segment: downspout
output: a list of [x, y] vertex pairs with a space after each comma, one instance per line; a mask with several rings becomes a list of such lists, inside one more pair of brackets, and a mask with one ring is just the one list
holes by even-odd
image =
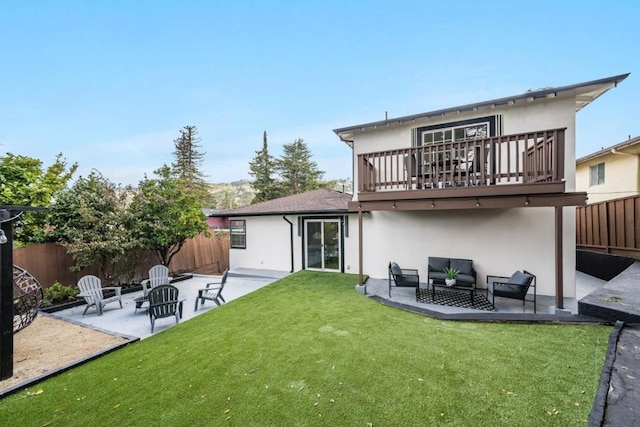
[[283, 215], [283, 219], [290, 225], [290, 244], [291, 264], [290, 273], [294, 273], [294, 238], [293, 223], [287, 219], [285, 215]]

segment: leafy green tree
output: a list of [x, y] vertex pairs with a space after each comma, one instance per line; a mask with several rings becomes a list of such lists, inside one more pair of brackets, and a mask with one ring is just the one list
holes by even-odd
[[165, 165], [153, 173], [158, 177], [154, 179], [146, 178], [140, 182], [129, 206], [128, 227], [135, 241], [140, 242], [143, 247], [155, 251], [163, 265], [169, 265], [170, 261], [182, 247], [187, 239], [192, 238], [201, 233], [208, 234], [208, 228], [205, 217], [195, 195], [184, 192], [179, 180], [171, 175], [169, 167]]
[[64, 190], [57, 194], [56, 199], [51, 208], [51, 224], [55, 229], [54, 234], [58, 242], [65, 246], [75, 263], [72, 270], [78, 271], [97, 263], [101, 279], [111, 282], [115, 280], [116, 268], [119, 261], [125, 260], [137, 243], [130, 238], [130, 234], [125, 227], [127, 190], [117, 187], [96, 171], [92, 171], [87, 178], [80, 177], [71, 188]]
[[311, 153], [305, 142], [299, 138], [292, 143], [283, 145], [283, 155], [276, 162], [276, 167], [280, 176], [281, 195], [286, 196], [300, 193], [320, 188], [320, 181], [324, 173], [318, 169], [317, 164], [311, 160]]
[[200, 206], [205, 206], [211, 203], [208, 185], [204, 179], [205, 175], [200, 171], [205, 153], [199, 152], [201, 139], [198, 136], [198, 132], [196, 126], [184, 126], [180, 131], [180, 137], [174, 140], [174, 145], [175, 149], [173, 153], [175, 160], [171, 167], [171, 171], [172, 175], [178, 178], [181, 185], [186, 193], [193, 195], [200, 202]]
[[249, 165], [250, 170], [249, 174], [254, 177], [252, 186], [255, 191], [254, 197], [251, 203], [253, 204], [279, 197], [280, 192], [278, 183], [272, 175], [275, 171], [276, 161], [268, 152], [267, 134], [264, 130], [263, 139], [263, 145], [261, 150], [256, 151], [256, 155]]
[[[25, 156], [8, 153], [0, 159], [0, 205], [11, 205], [41, 207], [49, 207], [55, 193], [65, 188], [77, 169], [77, 162], [69, 166], [61, 153], [57, 154], [54, 163], [44, 169], [42, 160]], [[46, 227], [49, 215], [45, 212], [26, 212], [22, 215], [23, 227], [21, 232], [15, 234], [14, 238], [22, 244], [46, 241]]]

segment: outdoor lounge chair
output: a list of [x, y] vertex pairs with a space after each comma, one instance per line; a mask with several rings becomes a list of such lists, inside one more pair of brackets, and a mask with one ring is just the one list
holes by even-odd
[[412, 269], [404, 269], [400, 268], [398, 264], [394, 262], [390, 262], [388, 267], [389, 271], [389, 291], [389, 297], [391, 297], [391, 288], [394, 284], [397, 287], [413, 287], [416, 291], [416, 295], [418, 294], [419, 284], [419, 277], [418, 270]]
[[149, 314], [151, 325], [151, 331], [153, 334], [154, 328], [155, 320], [159, 318], [164, 318], [174, 316], [177, 325], [182, 315], [182, 301], [178, 299], [179, 289], [172, 285], [161, 285], [152, 289], [148, 294], [149, 306], [148, 312]]
[[[98, 315], [102, 315], [104, 306], [109, 303], [117, 301], [120, 303], [120, 308], [123, 308], [121, 296], [121, 287], [102, 287], [101, 280], [97, 277], [92, 275], [88, 275], [81, 278], [78, 282], [77, 286], [80, 292], [77, 296], [84, 298], [87, 304], [83, 313], [83, 316], [91, 306], [95, 306], [97, 311]], [[105, 297], [104, 291], [111, 291], [115, 293], [113, 296]]]
[[[508, 298], [522, 300], [524, 308], [526, 301], [533, 302], [534, 313], [536, 313], [536, 290], [535, 275], [525, 270], [523, 272], [517, 271], [509, 277], [501, 276], [487, 276], [487, 296], [491, 292], [493, 305], [495, 308], [495, 297]], [[533, 300], [526, 299], [528, 292], [531, 287], [533, 288]]]
[[166, 285], [170, 283], [169, 270], [166, 266], [162, 265], [154, 265], [149, 271], [149, 278], [142, 281], [141, 283], [143, 290], [143, 296], [147, 296], [150, 290], [160, 285]]
[[200, 289], [198, 291], [198, 295], [195, 302], [195, 307], [194, 311], [197, 311], [198, 307], [198, 301], [202, 306], [205, 300], [210, 300], [214, 302], [219, 306], [221, 305], [221, 302], [226, 303], [225, 299], [223, 298], [221, 294], [226, 282], [228, 274], [228, 269], [226, 269], [223, 274], [220, 282], [211, 282], [206, 284], [206, 288]]

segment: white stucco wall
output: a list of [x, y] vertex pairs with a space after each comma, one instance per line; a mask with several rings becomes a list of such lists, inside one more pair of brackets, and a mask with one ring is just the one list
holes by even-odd
[[[402, 267], [419, 269], [426, 282], [427, 256], [439, 256], [472, 259], [478, 272], [478, 285], [483, 288], [486, 274], [509, 275], [518, 269], [527, 269], [537, 276], [538, 294], [555, 296], [555, 224], [554, 207], [499, 210], [471, 210], [428, 212], [371, 212], [364, 221], [364, 273], [376, 278], [387, 278], [387, 265], [390, 260], [396, 260]], [[565, 164], [566, 192], [575, 191], [575, 99], [569, 96], [483, 109], [471, 113], [452, 114], [436, 119], [423, 119], [401, 125], [369, 130], [352, 136], [355, 155], [365, 153], [410, 146], [412, 129], [418, 127], [502, 114], [502, 135], [561, 128], [565, 128]], [[566, 206], [563, 210], [563, 242], [564, 296], [575, 297], [575, 208]], [[357, 176], [354, 176], [354, 188], [358, 188]], [[354, 165], [357, 172], [357, 156], [354, 156]]]
[[[365, 216], [363, 225], [364, 273], [376, 278], [386, 278], [388, 261], [396, 261], [404, 268], [417, 268], [423, 282], [427, 281], [427, 258], [431, 256], [472, 259], [476, 270], [478, 287], [484, 288], [487, 274], [509, 276], [515, 271], [525, 269], [537, 276], [537, 290], [539, 295], [555, 295], [555, 271], [554, 208], [519, 208], [515, 209], [492, 209], [449, 211], [403, 212], [378, 211], [369, 213]], [[566, 297], [575, 297], [575, 260], [575, 249], [565, 247], [565, 283], [564, 292]]]
[[[291, 271], [290, 225], [280, 216], [261, 216], [241, 217], [233, 219], [246, 220], [246, 249], [230, 249], [230, 269], [241, 268], [265, 269], [281, 271]], [[357, 230], [358, 224], [357, 215], [351, 214], [348, 220], [349, 236], [344, 236], [344, 272], [358, 274], [358, 247]], [[293, 237], [294, 271], [302, 270], [303, 259], [302, 232], [299, 232], [299, 223], [297, 215], [287, 215], [286, 217], [293, 225]], [[315, 214], [313, 218], [319, 218]]]

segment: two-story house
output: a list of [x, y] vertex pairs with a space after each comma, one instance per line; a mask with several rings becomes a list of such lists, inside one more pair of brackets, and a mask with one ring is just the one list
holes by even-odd
[[640, 194], [640, 136], [628, 139], [628, 140], [600, 150], [580, 158], [576, 162], [576, 190], [586, 192], [588, 197], [588, 203], [593, 203], [633, 196]]
[[360, 270], [374, 277], [385, 277], [388, 260], [393, 259], [410, 268], [417, 268], [426, 276], [426, 262], [428, 255], [472, 259], [480, 279], [488, 274], [507, 275], [518, 269], [526, 269], [536, 274], [539, 294], [556, 295], [557, 306], [563, 308], [563, 296], [575, 296], [575, 209], [571, 207], [586, 204], [586, 194], [575, 190], [575, 116], [578, 111], [626, 78], [626, 74], [582, 83], [528, 92], [514, 96], [380, 121], [339, 128], [333, 131], [353, 149], [355, 195], [349, 210], [358, 212]]

